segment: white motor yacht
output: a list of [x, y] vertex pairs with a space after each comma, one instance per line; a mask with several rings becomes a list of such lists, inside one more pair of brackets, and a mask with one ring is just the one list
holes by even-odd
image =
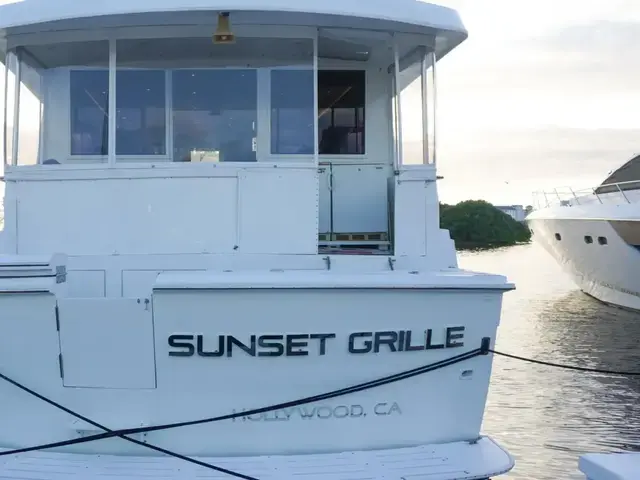
[[185, 478], [306, 479], [487, 479], [511, 470], [513, 458], [481, 430], [503, 293], [514, 288], [503, 276], [460, 270], [451, 238], [439, 225], [435, 130], [435, 66], [468, 35], [456, 11], [415, 0], [142, 0], [80, 1], [21, 0], [0, 6], [0, 58], [6, 66], [4, 97], [5, 219], [0, 260], [0, 424], [0, 477], [11, 479]]
[[640, 269], [640, 156], [636, 156], [611, 173], [599, 186], [588, 189], [559, 188], [552, 191], [535, 192], [536, 208], [526, 219], [533, 233], [533, 239], [545, 248], [571, 277], [583, 292], [607, 304], [640, 311], [640, 278], [637, 273]]

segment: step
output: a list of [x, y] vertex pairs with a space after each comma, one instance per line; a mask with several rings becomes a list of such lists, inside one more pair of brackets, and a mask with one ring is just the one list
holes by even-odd
[[[262, 480], [478, 480], [483, 480], [508, 472], [515, 465], [512, 457], [489, 437], [481, 437], [475, 443], [463, 442], [383, 450], [345, 452], [341, 453], [279, 456], [209, 458], [198, 458], [200, 460]], [[129, 480], [147, 478], [173, 480], [202, 478], [231, 480], [235, 477], [170, 457], [144, 457], [72, 454], [47, 452], [33, 452], [12, 456], [0, 457], [0, 477], [4, 480], [67, 480], [75, 478], [92, 479]]]
[[611, 453], [607, 454], [586, 454], [580, 457], [579, 464], [580, 471], [585, 474], [588, 480], [636, 480], [640, 478], [640, 453]]

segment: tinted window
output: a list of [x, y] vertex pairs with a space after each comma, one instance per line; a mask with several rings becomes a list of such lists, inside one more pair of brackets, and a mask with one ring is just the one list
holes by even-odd
[[116, 123], [116, 155], [166, 155], [166, 118], [165, 95], [165, 72], [160, 70], [123, 70], [116, 73], [116, 104], [117, 108]]
[[307, 69], [305, 70], [275, 70], [271, 72], [271, 154], [314, 154], [314, 75], [313, 70]]
[[108, 155], [108, 107], [109, 101], [108, 88], [108, 70], [75, 70], [70, 72], [70, 93], [71, 155]]
[[365, 154], [365, 71], [318, 71], [318, 102], [319, 116], [318, 123], [320, 144], [319, 149], [319, 154]]
[[173, 74], [174, 161], [198, 161], [197, 157], [217, 158], [221, 161], [243, 162], [256, 161], [255, 143], [256, 139], [257, 105], [257, 76], [255, 70], [243, 69], [219, 69], [215, 70], [177, 70]]

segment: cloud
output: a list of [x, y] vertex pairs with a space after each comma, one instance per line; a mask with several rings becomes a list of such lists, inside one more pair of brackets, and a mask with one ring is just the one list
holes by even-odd
[[452, 0], [439, 2], [459, 8], [469, 32], [469, 39], [438, 64], [439, 121], [439, 169], [446, 179], [440, 186], [445, 201], [456, 201], [466, 198], [483, 198], [499, 202], [526, 202], [530, 191], [543, 187], [598, 183], [608, 171], [617, 167], [640, 150], [640, 0]]
[[564, 52], [572, 52], [596, 54], [605, 54], [617, 56], [628, 56], [640, 51], [640, 21], [622, 21], [602, 20], [583, 25], [574, 25], [562, 28], [538, 40], [538, 44], [542, 48], [551, 49], [559, 53]]
[[[566, 8], [570, 2], [556, 2], [560, 8], [553, 8], [550, 0], [524, 1], [485, 0], [470, 4], [461, 0], [463, 16], [466, 8], [477, 31], [477, 38], [472, 27], [469, 42], [441, 62], [438, 69], [440, 104], [443, 122], [464, 125], [470, 128], [523, 128], [550, 125], [593, 128], [598, 127], [633, 128], [640, 126], [640, 0], [582, 1], [578, 11]], [[529, 26], [523, 25], [522, 31], [514, 32], [513, 26], [526, 16], [532, 17]], [[481, 8], [495, 13], [491, 17]], [[544, 19], [540, 25], [535, 24], [537, 19]], [[536, 31], [531, 25], [538, 25], [540, 29]]]

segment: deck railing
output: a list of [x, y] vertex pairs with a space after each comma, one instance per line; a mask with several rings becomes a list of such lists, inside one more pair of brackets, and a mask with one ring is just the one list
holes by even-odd
[[[631, 181], [619, 182], [600, 185], [596, 187], [581, 189], [574, 189], [571, 187], [559, 187], [552, 190], [544, 191], [537, 191], [533, 193], [533, 204], [535, 209], [546, 208], [552, 206], [578, 206], [592, 204], [628, 204], [640, 201], [640, 180], [633, 180]], [[636, 195], [629, 195], [632, 191]]]

